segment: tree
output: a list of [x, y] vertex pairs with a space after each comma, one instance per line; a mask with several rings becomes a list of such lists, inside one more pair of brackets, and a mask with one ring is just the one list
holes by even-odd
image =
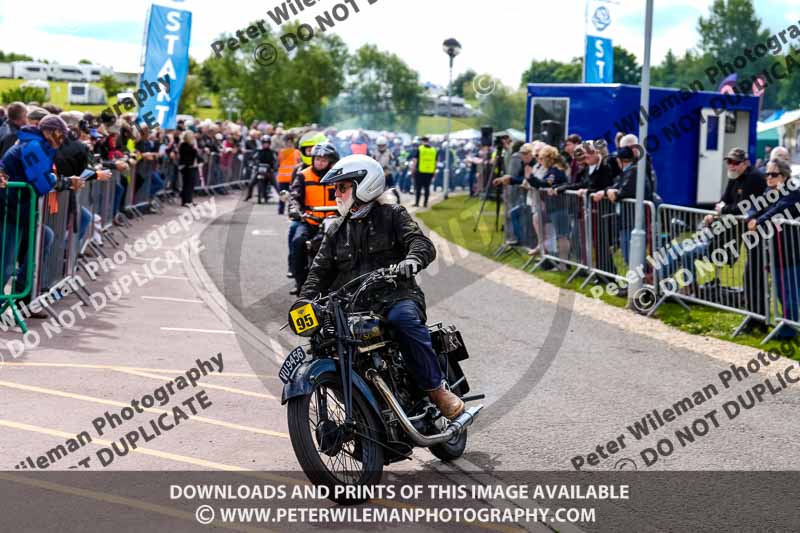
[[613, 46], [614, 73], [614, 82], [624, 84], [639, 85], [641, 82], [641, 73], [642, 67], [638, 65], [635, 55], [631, 53], [621, 46]]
[[117, 80], [114, 76], [105, 74], [101, 76], [99, 82], [105, 90], [106, 94], [109, 98], [113, 95], [116, 95], [124, 89], [124, 85]]
[[[494, 91], [481, 98], [481, 122], [491, 126], [496, 130], [509, 128], [524, 129], [524, 123], [526, 107], [526, 91], [522, 89], [512, 89], [504, 85], [498, 80], [493, 80]], [[487, 82], [486, 86], [491, 86]]]
[[779, 58], [778, 60], [788, 65], [790, 61], [794, 61], [794, 69], [789, 78], [785, 80], [780, 81], [776, 93], [776, 98], [774, 104], [770, 105], [771, 101], [765, 101], [765, 107], [772, 107], [772, 105], [778, 105], [786, 109], [795, 109], [800, 108], [800, 68], [798, 68], [798, 62], [797, 58], [787, 59], [792, 56], [787, 55], [785, 58]]
[[83, 59], [79, 60], [78, 64], [93, 64], [93, 62], [87, 59]]
[[409, 68], [401, 58], [394, 54], [380, 51], [375, 45], [364, 45], [351, 56], [348, 65], [349, 82], [347, 86], [348, 97], [347, 104], [351, 113], [359, 116], [360, 122], [364, 127], [376, 129], [396, 129], [413, 130], [421, 111], [423, 93], [417, 73]]
[[193, 115], [196, 111], [196, 101], [198, 96], [200, 96], [202, 90], [200, 78], [194, 75], [187, 75], [178, 105], [178, 114], [188, 114]]
[[670, 48], [667, 53], [662, 64], [651, 68], [651, 82], [653, 86], [668, 87], [673, 87], [677, 88], [680, 86], [678, 82], [680, 74], [678, 59]]
[[[756, 16], [752, 0], [714, 0], [707, 18], [700, 17], [698, 21], [698, 30], [701, 36], [699, 47], [708, 60], [706, 68], [716, 68], [719, 74], [709, 76], [704, 73], [703, 78], [712, 90], [716, 90], [720, 82], [728, 74], [724, 70], [728, 67], [736, 72], [739, 82], [748, 82], [756, 75], [771, 67], [774, 61], [782, 61], [782, 57], [768, 54], [761, 58], [755, 56], [755, 60], [748, 59], [746, 50], [753, 50], [756, 45], [766, 43], [770, 37], [770, 31], [762, 26], [762, 20]], [[783, 90], [784, 85], [793, 86], [792, 80], [783, 80], [768, 86], [763, 97], [765, 107], [779, 105], [779, 101], [784, 102], [794, 101], [788, 89]], [[738, 58], [740, 65], [744, 59], [746, 63], [741, 69], [735, 64]]]
[[[266, 33], [261, 39], [242, 42], [236, 50], [226, 49], [219, 58], [211, 56], [200, 68], [200, 76], [206, 86], [222, 95], [236, 92], [241, 103], [240, 117], [247, 123], [256, 118], [265, 118], [290, 124], [319, 122], [324, 106], [341, 92], [344, 84], [344, 74], [342, 66], [346, 64], [347, 48], [341, 38], [332, 34], [320, 34], [307, 41], [298, 40], [297, 46], [288, 52], [278, 39], [271, 26], [265, 25]], [[298, 22], [281, 26], [283, 34], [297, 34]], [[217, 39], [226, 40], [234, 36], [223, 34]], [[274, 54], [257, 53], [273, 50]]]
[[714, 0], [708, 18], [700, 17], [698, 21], [698, 31], [700, 35], [699, 49], [703, 52], [724, 61], [732, 61], [743, 52], [745, 48], [752, 48], [758, 43], [766, 42], [770, 35], [768, 30], [762, 28], [762, 20], [756, 16], [752, 0]]
[[474, 70], [468, 69], [467, 71], [461, 74], [452, 82], [451, 91], [452, 95], [464, 98], [465, 96], [465, 88], [469, 85], [471, 85], [477, 74]]
[[523, 87], [530, 83], [579, 83], [582, 79], [582, 59], [577, 57], [572, 59], [570, 63], [564, 63], [553, 60], [547, 60], [541, 61], [533, 60], [529, 68], [522, 74], [521, 85]]
[[12, 52], [5, 53], [0, 50], [0, 62], [28, 61], [32, 61], [33, 59], [32, 57], [24, 54], [20, 54]]

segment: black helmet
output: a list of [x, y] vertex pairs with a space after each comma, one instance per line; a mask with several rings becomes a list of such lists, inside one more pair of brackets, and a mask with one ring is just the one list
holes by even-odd
[[311, 155], [312, 159], [319, 156], [326, 156], [329, 158], [331, 167], [339, 161], [340, 157], [338, 152], [335, 146], [331, 143], [326, 141], [315, 145], [311, 151]]

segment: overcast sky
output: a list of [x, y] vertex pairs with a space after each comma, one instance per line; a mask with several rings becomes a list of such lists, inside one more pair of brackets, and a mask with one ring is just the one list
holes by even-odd
[[[564, 61], [583, 54], [585, 0], [377, 0], [370, 6], [367, 0], [350, 0], [357, 3], [361, 11], [338, 23], [335, 31], [354, 49], [366, 43], [374, 43], [380, 48], [397, 54], [419, 73], [421, 80], [441, 84], [447, 83], [447, 58], [441, 49], [441, 42], [448, 37], [458, 38], [464, 51], [456, 60], [455, 74], [470, 68], [480, 73], [489, 73], [509, 85], [518, 86], [521, 75], [533, 59], [554, 59]], [[19, 0], [0, 0], [0, 48], [69, 64], [84, 58], [125, 71], [135, 71], [140, 63], [142, 38], [149, 1], [133, 0], [124, 3], [102, 0], [24, 2]], [[211, 54], [210, 44], [222, 32], [233, 32], [258, 19], [268, 19], [267, 10], [281, 4], [283, 0], [190, 0], [171, 4], [193, 11], [191, 55], [201, 61]], [[678, 54], [698, 44], [697, 17], [707, 14], [711, 0], [658, 0], [656, 4], [653, 49], [653, 62], [658, 64], [670, 47]], [[642, 58], [644, 0], [620, 0], [615, 41]], [[756, 11], [768, 28], [779, 31], [800, 19], [800, 3], [796, 0], [755, 0]], [[338, 4], [340, 0], [318, 0], [317, 5], [305, 11], [298, 19], [305, 22]]]

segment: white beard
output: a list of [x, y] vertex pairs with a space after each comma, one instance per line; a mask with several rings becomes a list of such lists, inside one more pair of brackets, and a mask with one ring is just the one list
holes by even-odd
[[337, 208], [341, 216], [346, 216], [350, 210], [354, 202], [354, 198], [352, 195], [349, 200], [346, 202], [339, 198], [336, 199]]
[[739, 178], [741, 174], [741, 173], [733, 171], [727, 171], [727, 175], [729, 179], [734, 180]]

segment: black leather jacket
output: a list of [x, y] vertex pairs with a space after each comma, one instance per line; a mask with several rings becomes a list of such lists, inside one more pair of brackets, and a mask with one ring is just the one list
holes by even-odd
[[[306, 281], [300, 292], [299, 298], [309, 299], [339, 288], [356, 277], [374, 270], [396, 264], [405, 259], [415, 259], [425, 268], [436, 258], [435, 246], [401, 205], [376, 204], [364, 218], [353, 220], [349, 215], [333, 222], [326, 231], [321, 247], [315, 258]], [[424, 294], [413, 279], [397, 279], [397, 288], [376, 289], [369, 296], [369, 308], [374, 311], [381, 312], [398, 300], [409, 299], [415, 300], [424, 312], [425, 306]]]

